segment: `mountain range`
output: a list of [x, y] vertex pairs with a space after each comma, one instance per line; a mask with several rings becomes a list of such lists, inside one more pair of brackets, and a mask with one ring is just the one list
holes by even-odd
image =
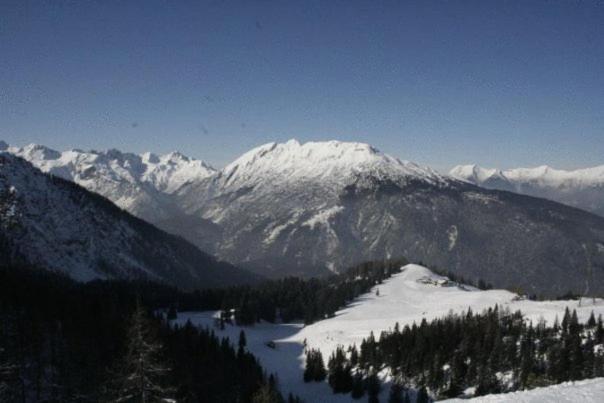
[[487, 188], [511, 191], [532, 196], [545, 198], [576, 207], [604, 216], [604, 165], [591, 168], [581, 169], [571, 171], [555, 169], [548, 166], [542, 166], [534, 168], [518, 168], [506, 170], [488, 169], [475, 165], [460, 165], [453, 168], [449, 173], [453, 177]]
[[60, 153], [40, 146], [17, 148], [4, 146], [5, 150], [25, 158], [44, 171], [69, 179], [108, 198], [129, 211], [169, 232], [180, 235], [218, 258], [269, 277], [293, 275], [311, 276], [337, 272], [360, 261], [404, 257], [475, 279], [481, 278], [498, 286], [547, 295], [560, 295], [566, 291], [604, 293], [604, 217], [544, 199], [478, 186], [463, 178], [440, 174], [432, 169], [392, 157], [366, 144], [331, 141], [300, 144], [293, 140], [285, 143], [269, 143], [249, 151], [221, 170], [215, 170], [203, 162], [172, 153], [166, 156], [136, 155], [112, 150], [104, 152], [72, 150]]
[[215, 259], [180, 237], [169, 234], [119, 208], [110, 201], [67, 180], [42, 172], [23, 159], [7, 153], [0, 153], [0, 263], [5, 264], [26, 264], [64, 273], [77, 280], [86, 281], [97, 279], [143, 279], [166, 283], [185, 289], [215, 287], [256, 282], [257, 276]]

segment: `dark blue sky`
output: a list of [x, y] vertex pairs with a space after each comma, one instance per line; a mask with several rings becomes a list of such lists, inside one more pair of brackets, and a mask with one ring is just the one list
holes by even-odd
[[443, 169], [459, 163], [473, 162], [498, 167], [549, 165], [566, 168], [604, 164], [604, 1], [444, 1], [397, 2], [353, 1], [93, 1], [9, 1], [0, 1], [0, 139], [18, 145], [36, 141], [62, 150], [70, 147], [162, 152], [177, 149], [220, 166], [251, 147], [269, 141], [335, 139], [368, 142], [390, 154]]

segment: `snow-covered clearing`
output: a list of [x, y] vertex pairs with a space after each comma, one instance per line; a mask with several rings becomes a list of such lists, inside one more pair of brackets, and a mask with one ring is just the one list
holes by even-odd
[[[267, 371], [277, 373], [282, 391], [295, 393], [307, 402], [347, 402], [352, 400], [349, 395], [333, 395], [327, 383], [304, 383], [302, 378], [304, 362], [304, 341], [311, 348], [317, 348], [321, 350], [326, 361], [333, 350], [339, 345], [359, 344], [372, 330], [378, 338], [380, 331], [391, 329], [397, 321], [401, 326], [444, 316], [451, 312], [465, 312], [470, 306], [475, 313], [498, 304], [500, 309], [521, 310], [530, 320], [537, 321], [543, 319], [551, 323], [557, 316], [561, 319], [566, 307], [576, 309], [580, 321], [586, 321], [593, 310], [596, 315], [604, 312], [604, 301], [600, 299], [594, 301], [584, 299], [580, 307], [578, 301], [532, 301], [519, 298], [516, 294], [502, 290], [483, 291], [467, 286], [459, 286], [421, 266], [411, 264], [404, 267], [401, 273], [395, 275], [356, 300], [343, 310], [337, 312], [336, 316], [307, 326], [300, 324], [273, 324], [263, 323], [244, 328], [247, 337], [248, 349], [257, 356]], [[188, 319], [195, 325], [212, 327], [217, 335], [230, 338], [236, 344], [241, 327], [228, 324], [223, 331], [214, 325], [213, 312], [184, 312], [179, 314], [177, 323], [184, 324]], [[389, 388], [385, 385], [380, 400], [386, 401]], [[274, 349], [265, 345], [269, 340], [275, 343]], [[600, 400], [591, 400], [587, 397], [582, 401], [604, 401]], [[595, 382], [601, 390], [604, 386]]]

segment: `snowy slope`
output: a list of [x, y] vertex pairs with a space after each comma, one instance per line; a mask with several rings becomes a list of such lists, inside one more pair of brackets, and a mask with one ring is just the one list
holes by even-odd
[[[344, 402], [351, 401], [349, 396], [333, 395], [327, 384], [305, 384], [302, 378], [304, 362], [304, 341], [311, 348], [320, 349], [326, 358], [339, 345], [347, 346], [358, 344], [373, 331], [377, 338], [381, 331], [392, 329], [396, 322], [402, 326], [447, 315], [451, 311], [458, 313], [465, 312], [470, 306], [475, 313], [498, 304], [501, 309], [520, 310], [530, 319], [536, 321], [540, 320], [553, 321], [556, 316], [562, 317], [565, 308], [576, 309], [580, 321], [586, 321], [592, 310], [596, 314], [604, 314], [604, 300], [584, 300], [580, 308], [577, 301], [545, 301], [539, 302], [521, 299], [516, 294], [502, 290], [481, 291], [472, 287], [452, 284], [442, 277], [419, 265], [411, 264], [404, 267], [402, 272], [395, 275], [356, 300], [333, 317], [305, 327], [300, 324], [262, 324], [245, 329], [250, 351], [260, 358], [263, 366], [270, 372], [277, 373], [283, 390], [297, 394], [308, 402]], [[213, 327], [213, 312], [191, 313], [179, 313], [178, 323], [184, 323], [189, 319], [195, 324]], [[241, 327], [228, 325], [224, 330], [213, 328], [218, 335], [227, 336], [236, 343]], [[268, 348], [265, 343], [272, 340], [276, 343], [276, 349]], [[381, 394], [385, 402], [387, 394], [387, 386]], [[375, 294], [379, 288], [379, 297]]]
[[24, 158], [43, 171], [74, 182], [113, 201], [118, 206], [140, 217], [153, 222], [173, 216], [177, 211], [169, 195], [185, 183], [193, 180], [208, 177], [216, 171], [202, 161], [189, 158], [177, 152], [159, 156], [151, 153], [145, 153], [141, 155], [126, 153], [113, 149], [105, 151], [84, 151], [76, 149], [60, 152], [41, 145], [31, 144], [24, 147], [10, 147], [5, 143], [0, 149]]
[[294, 275], [309, 277], [337, 272], [363, 261], [405, 257], [455, 272], [467, 278], [484, 280], [505, 287], [519, 286], [527, 292], [558, 296], [569, 291], [584, 292], [587, 282], [592, 292], [604, 292], [604, 271], [591, 269], [604, 266], [604, 219], [562, 205], [520, 195], [484, 189], [437, 173], [430, 169], [389, 156], [366, 144], [333, 141], [301, 143], [292, 140], [282, 144], [270, 143], [251, 150], [220, 171], [215, 172], [201, 162], [188, 159], [176, 153], [163, 156], [127, 154], [114, 150], [99, 152], [69, 151], [62, 153], [39, 146], [9, 149], [55, 175], [70, 179], [108, 198], [121, 207], [171, 233], [177, 234], [221, 259], [271, 277]]
[[596, 167], [569, 171], [556, 169], [546, 166], [531, 168], [518, 168], [506, 170], [486, 169], [476, 165], [461, 165], [453, 168], [449, 173], [452, 177], [489, 188], [512, 191], [533, 196], [542, 197], [604, 215], [604, 165]]
[[[372, 189], [376, 183], [391, 183], [395, 186], [403, 186], [415, 180], [438, 186], [446, 186], [445, 178], [429, 168], [395, 158], [381, 152], [367, 144], [333, 141], [300, 143], [294, 139], [284, 143], [269, 143], [253, 149], [241, 156], [214, 176], [187, 184], [178, 191], [179, 204], [187, 214], [200, 217], [220, 227], [222, 242], [217, 243], [214, 253], [225, 259], [262, 270], [264, 274], [279, 276], [287, 274], [306, 275], [326, 274], [326, 268], [334, 271], [350, 265], [341, 258], [346, 254], [341, 237], [337, 232], [335, 222], [346, 219], [347, 212], [343, 204], [342, 195], [352, 186], [361, 189]], [[291, 271], [284, 273], [284, 267]]]
[[566, 383], [545, 387], [537, 388], [533, 390], [494, 395], [490, 395], [469, 399], [452, 399], [443, 401], [449, 403], [506, 403], [510, 402], [521, 403], [573, 403], [577, 402], [586, 403], [599, 403], [604, 402], [604, 378], [593, 379]]
[[[177, 229], [188, 239], [221, 258], [269, 277], [280, 277], [288, 275], [313, 276], [339, 271], [363, 261], [404, 257], [456, 272], [467, 278], [484, 280], [505, 287], [519, 286], [528, 292], [561, 296], [570, 290], [584, 291], [591, 267], [604, 265], [604, 219], [562, 205], [520, 195], [487, 190], [439, 174], [430, 169], [391, 157], [366, 144], [333, 141], [302, 143], [292, 140], [282, 144], [270, 143], [251, 150], [213, 176], [185, 184], [174, 194], [185, 216], [198, 218], [208, 231], [203, 236], [199, 226], [189, 224], [192, 220], [163, 223], [164, 227]], [[595, 271], [591, 291], [604, 292], [604, 272]], [[208, 242], [208, 232], [214, 237]]]
[[94, 279], [136, 279], [145, 278], [186, 288], [223, 286], [257, 280], [254, 276], [223, 262], [219, 262], [179, 237], [168, 234], [118, 208], [109, 201], [71, 182], [43, 173], [25, 160], [7, 153], [0, 153], [0, 262], [5, 263], [26, 263], [41, 268], [60, 271], [79, 281], [88, 281]]
[[282, 144], [271, 143], [252, 149], [227, 166], [222, 172], [221, 187], [233, 189], [256, 185], [265, 185], [274, 188], [307, 182], [323, 182], [326, 188], [345, 186], [358, 175], [371, 175], [378, 179], [388, 178], [397, 180], [404, 177], [414, 177], [436, 182], [441, 180], [440, 175], [429, 168], [420, 166], [408, 161], [402, 161], [383, 153], [367, 144], [361, 143], [333, 141], [300, 143], [294, 139]]
[[535, 301], [519, 298], [517, 294], [504, 290], [496, 290], [482, 291], [469, 286], [460, 287], [448, 284], [446, 277], [439, 276], [422, 266], [411, 264], [404, 267], [402, 272], [395, 275], [383, 284], [375, 288], [379, 290], [379, 296], [375, 295], [375, 289], [357, 300], [350, 306], [338, 312], [334, 318], [318, 322], [305, 328], [296, 336], [298, 340], [306, 339], [311, 346], [320, 346], [322, 350], [331, 351], [339, 344], [347, 345], [358, 344], [372, 331], [377, 335], [380, 331], [392, 328], [397, 321], [401, 325], [418, 323], [424, 318], [428, 320], [445, 316], [450, 312], [463, 312], [470, 306], [474, 312], [478, 312], [498, 304], [500, 309], [521, 310], [526, 317], [536, 322], [542, 318], [551, 323], [555, 320], [556, 315], [561, 316], [567, 306], [571, 309], [576, 309], [580, 320], [585, 322], [592, 311], [604, 314], [604, 300], [597, 299], [594, 304], [592, 300], [585, 300], [580, 308], [577, 301]]

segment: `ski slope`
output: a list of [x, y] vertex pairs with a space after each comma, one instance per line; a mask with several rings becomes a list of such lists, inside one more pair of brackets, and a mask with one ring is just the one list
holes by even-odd
[[[593, 310], [596, 315], [604, 313], [604, 300], [583, 300], [580, 307], [578, 301], [532, 301], [524, 299], [511, 292], [503, 290], [482, 291], [472, 287], [453, 283], [422, 266], [411, 264], [403, 267], [402, 272], [395, 275], [356, 300], [343, 310], [338, 311], [334, 317], [306, 326], [299, 324], [274, 324], [262, 323], [252, 327], [243, 328], [246, 334], [249, 350], [258, 357], [267, 371], [278, 375], [281, 389], [285, 393], [292, 392], [308, 402], [348, 402], [352, 400], [349, 395], [333, 395], [327, 383], [303, 383], [304, 346], [320, 349], [326, 361], [333, 350], [339, 345], [358, 344], [373, 331], [377, 338], [381, 331], [391, 329], [397, 321], [401, 326], [444, 316], [451, 312], [465, 312], [470, 307], [475, 313], [498, 304], [500, 309], [521, 310], [527, 318], [534, 321], [543, 320], [552, 323], [557, 316], [561, 319], [566, 307], [576, 309], [580, 321], [586, 321]], [[214, 326], [214, 312], [185, 312], [178, 315], [177, 323], [184, 324], [188, 319], [195, 325], [211, 327], [219, 337], [229, 337], [235, 344], [242, 328], [228, 324], [223, 331]], [[383, 387], [381, 400], [386, 401], [389, 385]], [[274, 349], [266, 346], [267, 341], [273, 341], [277, 345]]]
[[577, 402], [586, 403], [593, 403], [604, 402], [604, 378], [593, 379], [566, 383], [524, 391], [493, 395], [488, 395], [470, 399], [451, 399], [443, 402], [450, 403], [506, 403], [510, 402], [519, 403], [548, 403], [552, 402], [561, 403], [573, 403]]

